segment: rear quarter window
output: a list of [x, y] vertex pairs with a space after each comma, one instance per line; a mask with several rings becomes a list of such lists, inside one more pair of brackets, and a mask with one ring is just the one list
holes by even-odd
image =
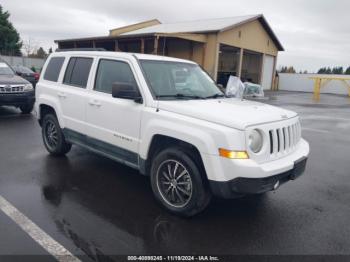
[[49, 62], [46, 68], [44, 76], [44, 79], [50, 81], [57, 82], [65, 58], [63, 57], [52, 57]]

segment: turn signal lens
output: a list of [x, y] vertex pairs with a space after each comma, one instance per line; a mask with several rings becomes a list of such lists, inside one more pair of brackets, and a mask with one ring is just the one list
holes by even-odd
[[232, 151], [224, 149], [219, 149], [219, 154], [222, 158], [223, 157], [231, 159], [249, 159], [249, 157], [246, 151]]

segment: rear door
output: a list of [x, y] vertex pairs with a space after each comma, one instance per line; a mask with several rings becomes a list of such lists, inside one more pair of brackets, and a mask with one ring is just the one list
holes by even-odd
[[87, 87], [89, 83], [90, 79], [90, 74], [91, 68], [93, 61], [93, 57], [70, 57], [68, 61], [62, 83], [58, 89], [56, 94], [59, 100], [61, 105], [62, 113], [66, 128], [80, 133], [85, 135], [86, 129], [85, 125], [86, 115], [86, 105]]
[[112, 98], [112, 85], [116, 82], [122, 82], [138, 86], [134, 71], [132, 65], [129, 61], [120, 59], [100, 58], [97, 65], [94, 82], [92, 89], [88, 95], [86, 107], [86, 111], [87, 133], [90, 138], [90, 142], [94, 147], [130, 164], [134, 165], [138, 165], [138, 149], [140, 138], [140, 124], [143, 105], [138, 103], [133, 100], [117, 98]]

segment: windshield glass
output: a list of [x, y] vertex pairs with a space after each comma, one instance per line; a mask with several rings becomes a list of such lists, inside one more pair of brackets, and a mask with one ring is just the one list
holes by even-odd
[[34, 73], [33, 71], [26, 67], [22, 66], [16, 66], [12, 68], [18, 72], [26, 74], [30, 74]]
[[145, 60], [141, 60], [141, 65], [152, 90], [157, 99], [194, 99], [215, 98], [224, 96], [215, 83], [199, 66], [195, 64], [176, 62], [163, 61]]
[[6, 63], [0, 62], [0, 75], [13, 75], [14, 73], [13, 71]]

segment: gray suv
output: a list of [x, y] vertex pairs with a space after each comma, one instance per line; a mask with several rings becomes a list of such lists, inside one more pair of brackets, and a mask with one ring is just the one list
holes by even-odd
[[23, 114], [27, 114], [31, 113], [34, 105], [35, 99], [35, 92], [32, 84], [26, 80], [16, 75], [10, 66], [5, 62], [0, 60], [0, 106], [12, 106], [19, 107]]

